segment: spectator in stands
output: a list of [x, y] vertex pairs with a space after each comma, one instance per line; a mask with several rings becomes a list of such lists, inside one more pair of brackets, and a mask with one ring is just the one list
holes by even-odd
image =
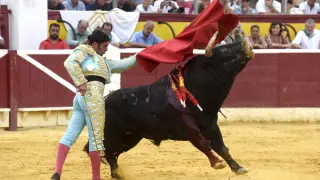
[[241, 26], [241, 23], [239, 23], [237, 27], [225, 38], [224, 39], [219, 45], [232, 44], [233, 42], [237, 42], [242, 41], [244, 37], [245, 37], [244, 32]]
[[124, 11], [129, 12], [133, 12], [135, 9], [135, 7], [130, 3], [126, 0], [118, 0], [117, 7], [118, 8]]
[[238, 42], [242, 41], [245, 36], [244, 32], [242, 28], [241, 23], [239, 23], [235, 29], [221, 42], [221, 45], [228, 44], [230, 44], [234, 42]]
[[319, 49], [320, 41], [320, 31], [316, 29], [315, 28], [315, 21], [312, 19], [308, 19], [305, 24], [305, 28], [303, 31], [299, 31], [297, 35], [293, 41], [292, 42], [292, 46], [293, 48], [306, 49]]
[[287, 7], [287, 12], [290, 14], [303, 14], [303, 11], [299, 8], [299, 4], [297, 5], [296, 6], [297, 1], [293, 0], [288, 0]]
[[237, 8], [241, 8], [241, 0], [231, 0], [229, 5], [232, 10], [236, 9]]
[[147, 21], [144, 26], [142, 31], [138, 32], [135, 33], [129, 43], [130, 47], [143, 48], [151, 46], [162, 42], [163, 40], [153, 34], [152, 32], [154, 29], [154, 22], [150, 21]]
[[256, 4], [256, 10], [258, 14], [276, 14], [281, 13], [281, 3], [277, 2], [279, 1], [273, 0], [258, 0], [258, 2]]
[[85, 11], [86, 10], [85, 5], [84, 3], [78, 0], [65, 0], [63, 3], [63, 4], [67, 10], [83, 11]]
[[275, 21], [273, 23], [272, 21], [270, 28], [269, 27], [269, 32], [266, 36], [265, 38], [268, 45], [268, 48], [273, 49], [279, 49], [290, 48], [291, 46], [291, 45], [283, 33], [282, 26], [281, 22]]
[[66, 10], [65, 6], [59, 1], [61, 0], [48, 0], [48, 9], [51, 10]]
[[143, 3], [138, 5], [137, 6], [135, 10], [136, 11], [140, 12], [141, 13], [152, 13], [156, 12], [156, 9], [150, 4], [152, 4], [151, 0], [143, 0]]
[[248, 37], [252, 44], [254, 49], [266, 49], [268, 45], [267, 44], [264, 38], [262, 36], [261, 38], [260, 31], [260, 27], [257, 25], [252, 25], [251, 28], [251, 36]]
[[91, 4], [90, 3], [87, 7], [87, 11], [94, 11], [98, 10], [105, 11], [109, 11], [113, 9], [112, 6], [112, 2], [108, 2], [108, 3], [104, 0], [96, 0], [95, 3]]
[[88, 5], [92, 4], [96, 1], [94, 0], [81, 0], [85, 5], [86, 11], [88, 6]]
[[85, 20], [80, 20], [78, 23], [76, 31], [75, 38], [72, 30], [70, 30], [68, 31], [66, 39], [67, 39], [67, 42], [70, 48], [74, 48], [79, 45], [79, 44], [84, 43], [87, 41], [87, 37], [88, 37], [90, 33], [87, 31], [88, 25], [89, 27], [89, 22]]
[[120, 39], [115, 35], [117, 34], [112, 33], [113, 27], [114, 26], [110, 23], [108, 22], [104, 22], [101, 28], [101, 29], [105, 34], [109, 36], [110, 40], [110, 44], [114, 45], [112, 46], [120, 47]]
[[142, 0], [127, 0], [129, 4], [130, 3], [134, 8], [135, 10], [136, 8], [139, 4], [142, 4]]
[[249, 7], [248, 2], [251, 0], [242, 0], [241, 6], [238, 6], [234, 7], [233, 12], [233, 14], [256, 14], [256, 10]]
[[165, 13], [172, 12], [176, 10], [178, 10], [179, 7], [177, 3], [173, 1], [169, 0], [158, 0], [154, 3], [154, 7], [157, 12]]
[[50, 32], [50, 37], [40, 43], [40, 48], [38, 48], [42, 50], [47, 49], [69, 49], [69, 48], [66, 42], [59, 38], [60, 26], [60, 25], [56, 23], [52, 23], [51, 25], [50, 23], [49, 34]]
[[199, 15], [205, 8], [207, 8], [210, 2], [210, 0], [201, 0], [199, 3], [198, 7], [198, 11]]
[[316, 3], [316, 0], [306, 0], [306, 1], [301, 3], [299, 6], [299, 7], [303, 12], [305, 14], [318, 14], [318, 13], [320, 10], [319, 3]]

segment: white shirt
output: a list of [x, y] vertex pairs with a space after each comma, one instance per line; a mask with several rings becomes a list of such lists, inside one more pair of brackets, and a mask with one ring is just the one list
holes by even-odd
[[[272, 11], [265, 5], [265, 0], [258, 0], [258, 2], [256, 4], [256, 9], [257, 13], [264, 12], [268, 12], [268, 13]], [[280, 14], [281, 10], [281, 3], [277, 2], [279, 1], [273, 0], [272, 5]]]
[[120, 39], [115, 33], [111, 32], [111, 37], [112, 35], [111, 42], [112, 43], [119, 43], [122, 41]]
[[147, 11], [144, 9], [142, 4], [139, 4], [139, 6], [138, 4], [135, 10], [135, 11], [139, 11], [141, 13], [151, 13], [156, 12], [156, 9], [151, 5], [149, 5]]
[[310, 39], [304, 32], [305, 31], [299, 31], [297, 35], [293, 41], [292, 40], [292, 44], [297, 44], [301, 46], [305, 49], [319, 49], [320, 41], [320, 31], [315, 29], [314, 30], [314, 37], [313, 35]]
[[305, 14], [317, 14], [320, 9], [319, 3], [315, 3], [314, 7], [311, 9], [310, 10], [310, 6], [306, 3], [308, 2], [303, 2], [301, 3], [300, 3], [299, 7], [303, 12]]

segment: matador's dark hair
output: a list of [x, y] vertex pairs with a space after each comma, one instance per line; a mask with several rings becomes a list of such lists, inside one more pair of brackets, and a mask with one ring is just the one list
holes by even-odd
[[109, 42], [110, 40], [110, 39], [105, 33], [98, 29], [97, 29], [93, 31], [91, 35], [88, 36], [88, 44], [90, 45], [95, 42], [99, 44], [106, 42]]

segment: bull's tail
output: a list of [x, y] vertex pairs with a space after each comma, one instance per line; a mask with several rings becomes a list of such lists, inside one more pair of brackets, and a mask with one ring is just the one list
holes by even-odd
[[[85, 146], [84, 145], [83, 151], [87, 153], [88, 157], [89, 155], [89, 140]], [[101, 159], [101, 161], [103, 164], [107, 164], [106, 157], [100, 157], [104, 159]]]

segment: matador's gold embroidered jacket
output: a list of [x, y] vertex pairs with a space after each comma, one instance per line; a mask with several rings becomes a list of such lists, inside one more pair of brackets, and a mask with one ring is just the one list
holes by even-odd
[[85, 77], [91, 75], [99, 76], [106, 79], [106, 83], [110, 83], [111, 73], [120, 73], [125, 71], [137, 64], [136, 59], [136, 55], [131, 56], [120, 60], [115, 60], [105, 59], [96, 53], [92, 47], [88, 45], [79, 45], [71, 54], [64, 63], [64, 65], [72, 79], [74, 83], [77, 87], [82, 84], [86, 83], [87, 81]]

